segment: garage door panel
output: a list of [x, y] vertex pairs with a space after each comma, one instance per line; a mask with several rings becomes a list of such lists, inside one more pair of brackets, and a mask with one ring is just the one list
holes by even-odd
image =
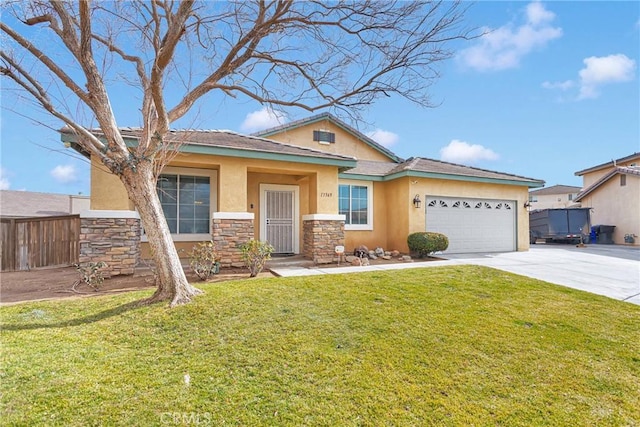
[[502, 200], [454, 198], [426, 196], [426, 230], [445, 234], [449, 239], [449, 247], [446, 253], [493, 252], [512, 251], [516, 250], [516, 233], [515, 202]]

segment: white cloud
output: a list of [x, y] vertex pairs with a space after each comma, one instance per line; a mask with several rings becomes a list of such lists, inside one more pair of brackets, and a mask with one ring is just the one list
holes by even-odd
[[565, 91], [574, 87], [579, 87], [579, 91], [576, 100], [593, 99], [599, 97], [601, 86], [608, 84], [625, 82], [635, 80], [636, 61], [623, 54], [613, 54], [602, 57], [588, 57], [583, 60], [585, 67], [579, 71], [579, 77], [575, 80], [569, 80], [561, 82], [551, 82], [547, 81], [543, 82], [541, 86], [546, 89], [557, 89]]
[[535, 1], [527, 5], [526, 9], [527, 19], [528, 22], [535, 26], [550, 22], [555, 19], [555, 14], [545, 9], [543, 4], [537, 1]]
[[396, 144], [399, 140], [399, 135], [392, 132], [383, 130], [378, 128], [371, 132], [368, 132], [366, 135], [383, 146], [388, 148]]
[[559, 89], [563, 91], [565, 91], [575, 86], [575, 82], [571, 80], [567, 80], [563, 82], [551, 82], [547, 81], [543, 82], [541, 86], [546, 89]]
[[8, 190], [10, 187], [10, 182], [8, 178], [6, 170], [1, 167], [0, 168], [0, 190]]
[[59, 165], [52, 169], [50, 173], [53, 178], [57, 181], [61, 183], [69, 183], [77, 180], [77, 171], [73, 165]]
[[498, 159], [499, 155], [492, 150], [477, 144], [470, 144], [464, 141], [456, 140], [452, 140], [448, 145], [440, 149], [440, 156], [441, 160], [454, 163], [469, 164], [475, 164], [480, 161], [487, 160], [493, 161]]
[[636, 62], [623, 54], [617, 54], [604, 57], [587, 57], [583, 61], [586, 67], [579, 71], [580, 83], [580, 90], [579, 99], [596, 98], [599, 96], [599, 86], [606, 84], [613, 83], [630, 81], [634, 79], [636, 66]]
[[536, 48], [542, 48], [551, 41], [562, 36], [562, 28], [550, 25], [555, 18], [554, 13], [545, 9], [544, 5], [539, 2], [532, 2], [526, 6], [526, 22], [518, 26], [509, 23], [496, 29], [486, 28], [487, 33], [480, 38], [478, 43], [460, 52], [458, 59], [471, 68], [481, 71], [497, 71], [517, 67], [523, 57]]
[[267, 129], [273, 127], [283, 124], [286, 120], [284, 113], [272, 110], [266, 107], [259, 110], [249, 113], [241, 125], [241, 130], [245, 132], [250, 132]]

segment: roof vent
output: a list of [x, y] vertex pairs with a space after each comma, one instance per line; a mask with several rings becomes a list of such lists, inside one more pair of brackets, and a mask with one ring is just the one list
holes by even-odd
[[323, 144], [335, 143], [335, 133], [329, 131], [323, 130], [314, 130], [313, 133], [313, 140]]

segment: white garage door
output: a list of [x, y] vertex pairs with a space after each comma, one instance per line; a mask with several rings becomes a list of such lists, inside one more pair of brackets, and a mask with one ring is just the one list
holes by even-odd
[[451, 198], [426, 196], [426, 231], [443, 233], [449, 238], [449, 246], [446, 253], [499, 252], [516, 251], [516, 210], [514, 201], [482, 199]]

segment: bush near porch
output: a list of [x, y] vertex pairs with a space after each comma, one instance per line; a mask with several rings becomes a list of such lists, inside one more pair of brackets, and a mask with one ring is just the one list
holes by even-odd
[[640, 307], [475, 265], [329, 276], [259, 279], [197, 285], [207, 292], [191, 304], [170, 310], [163, 304], [140, 308], [130, 303], [148, 295], [149, 291], [88, 299], [27, 303], [0, 308], [2, 342], [0, 383], [3, 424], [11, 425], [174, 425], [199, 420], [199, 425], [522, 425], [634, 425], [640, 417]]
[[434, 232], [417, 232], [409, 235], [407, 239], [407, 243], [412, 255], [418, 256], [419, 258], [431, 256], [433, 253], [443, 251], [447, 249], [449, 245], [449, 241], [446, 235]]

